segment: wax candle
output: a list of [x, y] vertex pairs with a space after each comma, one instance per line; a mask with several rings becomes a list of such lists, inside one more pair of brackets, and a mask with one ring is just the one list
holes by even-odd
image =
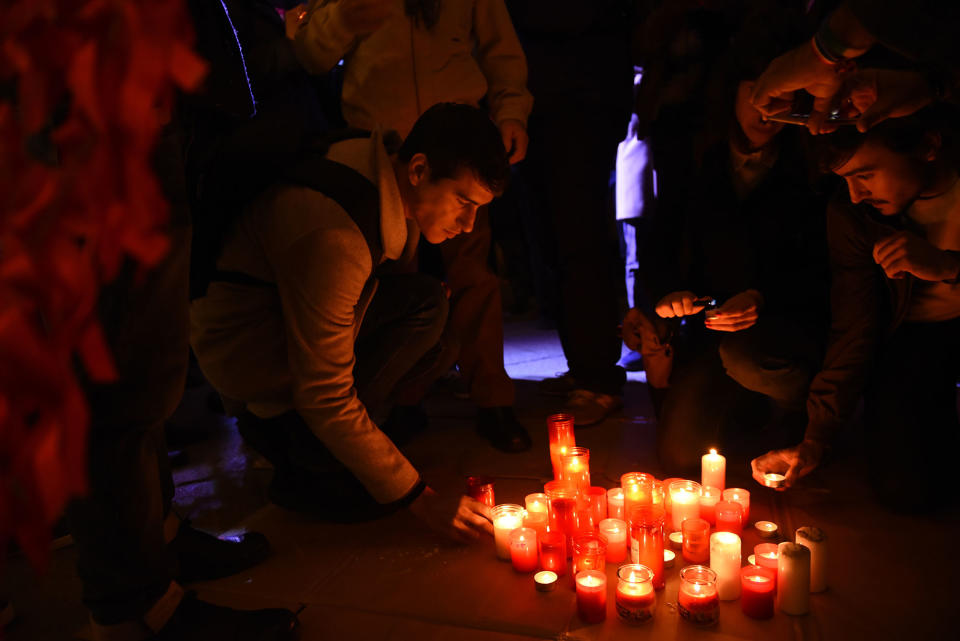
[[629, 516], [630, 510], [634, 508], [652, 504], [653, 485], [655, 480], [653, 476], [645, 473], [632, 472], [621, 475], [621, 485], [624, 497], [624, 514]]
[[827, 587], [827, 536], [819, 527], [805, 526], [796, 530], [796, 543], [806, 546], [810, 551], [811, 562], [810, 577], [810, 591], [814, 593], [825, 591]]
[[581, 447], [569, 447], [566, 453], [561, 455], [561, 473], [560, 480], [571, 482], [576, 486], [578, 493], [581, 497], [586, 497], [590, 486], [590, 479], [589, 462], [590, 454], [589, 449]]
[[545, 493], [548, 498], [549, 529], [552, 531], [561, 532], [567, 537], [567, 548], [568, 552], [572, 550], [572, 537], [577, 534], [578, 529], [577, 506], [577, 491], [574, 485], [566, 481], [552, 481], [545, 484]]
[[624, 520], [625, 516], [624, 509], [624, 496], [623, 489], [619, 487], [617, 488], [608, 489], [607, 495], [608, 517], [618, 519]]
[[768, 539], [776, 539], [778, 536], [778, 527], [775, 523], [768, 521], [756, 521], [754, 526], [761, 538]]
[[555, 480], [561, 479], [561, 456], [567, 452], [568, 448], [575, 446], [574, 429], [574, 417], [569, 414], [555, 414], [548, 417], [547, 421], [550, 453]]
[[662, 483], [664, 497], [663, 498], [663, 503], [665, 510], [665, 526], [672, 527], [672, 497], [670, 491], [671, 485], [675, 482], [684, 480], [684, 479], [672, 477], [665, 479]]
[[494, 482], [493, 478], [486, 476], [471, 476], [467, 478], [467, 495], [491, 507], [495, 506], [494, 487]]
[[519, 527], [511, 532], [510, 537], [510, 557], [514, 570], [524, 573], [536, 571], [538, 565], [538, 555], [537, 534], [535, 530], [525, 527]]
[[764, 486], [772, 488], [779, 488], [783, 486], [785, 482], [785, 476], [781, 474], [775, 473], [765, 473], [764, 476]]
[[575, 578], [583, 570], [594, 570], [603, 571], [606, 563], [606, 543], [599, 535], [591, 534], [576, 536], [573, 541], [572, 566], [572, 573]]
[[653, 618], [656, 602], [656, 597], [652, 582], [653, 573], [647, 567], [637, 564], [622, 565], [618, 570], [618, 584], [615, 596], [615, 604], [619, 618], [626, 623], [635, 624], [648, 621]]
[[597, 527], [600, 522], [607, 518], [607, 493], [606, 489], [601, 487], [591, 486], [587, 490], [586, 498], [589, 509], [590, 522], [592, 527]]
[[716, 516], [715, 509], [716, 505], [722, 498], [722, 491], [717, 488], [706, 486], [701, 487], [700, 506], [700, 517], [706, 520], [712, 525], [716, 525]]
[[741, 569], [740, 575], [741, 579], [741, 609], [747, 616], [758, 619], [771, 618], [774, 613], [775, 572], [769, 568], [758, 566], [749, 566]]
[[658, 504], [634, 508], [628, 515], [631, 534], [631, 561], [648, 567], [654, 574], [653, 585], [655, 589], [662, 589], [665, 585], [664, 561], [663, 554], [663, 526], [665, 514], [664, 508]]
[[717, 488], [721, 490], [725, 489], [725, 468], [726, 460], [724, 456], [718, 454], [716, 449], [711, 449], [708, 454], [703, 455], [701, 461], [701, 471], [702, 475], [701, 482], [702, 486], [708, 486]]
[[550, 571], [554, 573], [558, 576], [562, 576], [566, 573], [567, 565], [567, 553], [566, 536], [561, 532], [551, 531], [553, 532], [547, 532], [540, 536], [538, 541], [540, 561], [540, 566], [542, 570]]
[[701, 565], [694, 565], [683, 568], [680, 572], [681, 583], [678, 594], [678, 610], [681, 617], [693, 623], [700, 625], [708, 625], [716, 623], [719, 617], [719, 601], [717, 587], [717, 574], [709, 568]]
[[548, 514], [548, 499], [545, 493], [535, 493], [525, 496], [526, 515], [524, 522], [524, 527], [532, 528], [540, 535], [547, 531], [549, 515]]
[[684, 560], [691, 564], [709, 564], [710, 552], [710, 524], [704, 519], [686, 519], [682, 525], [682, 553]]
[[679, 480], [671, 483], [669, 487], [669, 493], [671, 497], [672, 515], [673, 530], [680, 531], [684, 520], [699, 518], [701, 485], [695, 482], [684, 480]]
[[605, 573], [597, 570], [583, 570], [576, 575], [576, 594], [578, 613], [583, 620], [588, 623], [598, 623], [604, 620], [606, 616], [607, 580]]
[[749, 523], [750, 501], [750, 493], [746, 489], [738, 488], [727, 488], [722, 493], [722, 500], [740, 504], [742, 508], [742, 524]]
[[536, 590], [543, 592], [548, 592], [555, 589], [558, 578], [557, 574], [551, 571], [540, 571], [534, 575]]
[[667, 537], [671, 547], [678, 550], [682, 548], [683, 538], [682, 532], [671, 532]]
[[710, 566], [717, 575], [719, 600], [734, 600], [740, 596], [741, 538], [737, 535], [730, 532], [716, 532], [710, 536]]
[[787, 614], [796, 615], [807, 614], [809, 607], [810, 579], [810, 549], [803, 545], [789, 542], [781, 542], [779, 546], [779, 553], [777, 577], [777, 593], [776, 597], [778, 609]]
[[675, 561], [676, 555], [674, 551], [670, 550], [664, 550], [664, 567], [669, 568], [673, 567]]
[[730, 532], [740, 535], [742, 531], [742, 508], [740, 504], [727, 501], [721, 501], [717, 503], [715, 510], [716, 514], [716, 530]]
[[510, 548], [510, 535], [513, 531], [523, 525], [524, 509], [520, 505], [502, 504], [492, 508], [495, 543], [497, 556], [502, 560], [510, 561], [511, 557]]
[[762, 543], [754, 546], [754, 556], [756, 565], [768, 568], [776, 571], [778, 567], [779, 553], [777, 543]]
[[627, 555], [627, 524], [622, 519], [608, 518], [599, 522], [599, 535], [606, 541], [606, 560], [610, 563], [619, 563], [625, 560]]

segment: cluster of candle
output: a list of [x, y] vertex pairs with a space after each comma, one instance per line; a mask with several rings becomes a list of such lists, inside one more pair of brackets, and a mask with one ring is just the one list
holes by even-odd
[[[618, 565], [615, 604], [620, 620], [639, 624], [652, 618], [656, 603], [656, 591], [665, 587], [665, 557], [672, 563], [674, 552], [664, 549], [665, 538], [678, 547], [688, 566], [681, 569], [678, 608], [682, 617], [695, 623], [710, 624], [718, 619], [720, 600], [741, 599], [742, 611], [753, 618], [773, 617], [775, 601], [781, 611], [791, 614], [805, 614], [809, 592], [825, 589], [825, 536], [818, 528], [800, 528], [796, 543], [762, 543], [757, 545], [747, 567], [741, 567], [741, 537], [750, 512], [750, 493], [743, 488], [725, 488], [725, 458], [713, 450], [702, 457], [701, 482], [677, 478], [660, 481], [648, 473], [632, 472], [622, 475], [620, 488], [607, 489], [590, 485], [589, 450], [575, 445], [572, 416], [555, 414], [548, 419], [551, 460], [555, 475], [541, 493], [527, 495], [524, 506], [505, 504], [492, 508], [497, 556], [510, 561], [517, 572], [534, 572], [537, 590], [552, 591], [570, 559], [579, 615], [588, 623], [605, 619], [607, 596], [606, 564]], [[754, 525], [761, 539], [778, 538], [778, 527], [770, 521], [759, 521]], [[493, 500], [493, 485], [471, 479], [484, 499]]]

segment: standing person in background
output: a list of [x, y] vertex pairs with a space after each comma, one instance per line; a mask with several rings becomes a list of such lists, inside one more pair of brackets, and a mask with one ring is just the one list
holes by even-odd
[[[512, 164], [524, 159], [527, 146], [526, 122], [534, 100], [526, 88], [527, 73], [526, 60], [502, 0], [312, 0], [295, 36], [295, 50], [302, 64], [311, 72], [322, 75], [344, 60], [343, 114], [349, 126], [373, 130], [377, 124], [406, 136], [419, 115], [439, 102], [457, 102], [476, 106], [485, 100], [490, 116], [500, 130]], [[450, 343], [461, 345], [458, 362], [473, 401], [479, 406], [477, 429], [498, 450], [514, 452], [530, 449], [530, 437], [514, 415], [514, 387], [504, 368], [502, 305], [499, 281], [488, 264], [492, 232], [485, 207], [478, 214], [473, 232], [444, 243], [440, 248], [451, 293], [451, 308], [447, 331]]]

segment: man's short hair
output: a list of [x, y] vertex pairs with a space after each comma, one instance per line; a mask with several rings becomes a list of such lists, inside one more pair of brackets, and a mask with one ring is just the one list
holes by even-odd
[[898, 155], [918, 155], [926, 151], [932, 134], [939, 135], [941, 142], [940, 153], [946, 156], [947, 161], [957, 166], [955, 138], [958, 114], [956, 109], [947, 105], [932, 105], [908, 116], [884, 120], [865, 133], [861, 133], [853, 126], [842, 126], [835, 132], [815, 137], [815, 153], [820, 170], [827, 174], [846, 164], [867, 141], [875, 141]]
[[432, 180], [454, 178], [464, 170], [471, 172], [480, 182], [495, 195], [501, 195], [509, 182], [510, 166], [500, 131], [484, 111], [468, 105], [453, 103], [437, 103], [421, 115], [400, 147], [398, 154], [401, 161], [408, 162], [416, 153], [423, 153], [427, 157]]

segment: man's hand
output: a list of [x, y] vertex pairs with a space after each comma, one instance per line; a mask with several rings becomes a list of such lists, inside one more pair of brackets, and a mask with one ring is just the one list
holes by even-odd
[[796, 446], [784, 449], [771, 451], [751, 461], [752, 474], [754, 479], [760, 484], [764, 484], [764, 475], [768, 473], [777, 473], [785, 476], [784, 486], [789, 487], [794, 485], [797, 480], [813, 471], [820, 463], [823, 453], [823, 446], [817, 442], [805, 440]]
[[933, 91], [925, 77], [920, 72], [880, 69], [867, 69], [850, 74], [845, 80], [842, 93], [846, 95], [854, 111], [860, 115], [857, 121], [857, 129], [863, 133], [885, 119], [906, 116], [914, 113], [932, 102], [934, 97]]
[[902, 278], [907, 272], [922, 280], [936, 282], [955, 278], [960, 270], [960, 262], [953, 256], [935, 247], [917, 235], [904, 231], [900, 231], [876, 243], [873, 250], [873, 258], [883, 269], [888, 278]]
[[335, 5], [339, 20], [349, 33], [356, 35], [366, 35], [372, 33], [381, 27], [385, 21], [394, 14], [397, 4], [394, 0], [340, 0]]
[[698, 313], [705, 308], [701, 305], [695, 305], [695, 301], [698, 297], [695, 293], [684, 290], [670, 293], [662, 298], [655, 307], [655, 311], [660, 317], [665, 318], [683, 317]]
[[756, 290], [747, 290], [729, 299], [711, 315], [705, 319], [705, 327], [717, 331], [734, 332], [741, 331], [753, 326], [757, 322], [759, 315], [758, 310], [763, 306], [763, 296]]
[[483, 533], [493, 535], [492, 515], [489, 506], [465, 495], [439, 494], [428, 487], [408, 508], [430, 528], [460, 542], [470, 542], [478, 540]]
[[515, 119], [508, 119], [501, 122], [499, 126], [504, 145], [509, 155], [509, 160], [510, 164], [514, 164], [524, 159], [527, 150], [529, 139], [524, 123]]

